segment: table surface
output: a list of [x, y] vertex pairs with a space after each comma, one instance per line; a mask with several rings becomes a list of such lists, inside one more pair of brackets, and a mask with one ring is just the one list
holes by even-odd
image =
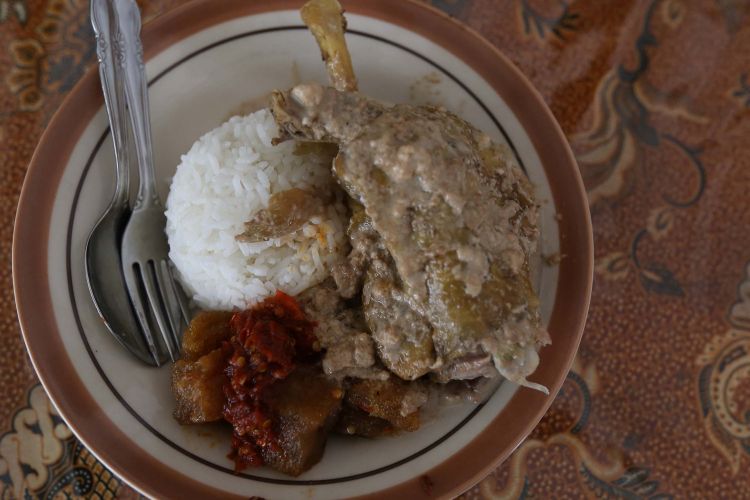
[[[750, 1], [742, 0], [433, 0], [433, 4], [475, 28], [513, 60], [542, 94], [562, 126], [576, 154], [588, 192], [594, 227], [596, 269], [589, 319], [577, 359], [558, 397], [541, 423], [507, 462], [467, 493], [465, 497], [552, 498], [606, 497], [621, 498], [750, 498], [750, 182]], [[13, 300], [10, 263], [13, 218], [26, 167], [48, 121], [72, 87], [95, 60], [86, 0], [0, 0], [0, 367], [0, 497], [56, 497], [134, 498], [139, 496], [108, 471], [71, 434], [54, 411], [33, 372], [21, 338]], [[176, 0], [140, 1], [146, 21], [184, 2]]]

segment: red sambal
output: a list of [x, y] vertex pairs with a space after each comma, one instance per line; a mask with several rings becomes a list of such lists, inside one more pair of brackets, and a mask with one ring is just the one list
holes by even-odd
[[230, 381], [223, 386], [226, 402], [223, 409], [223, 416], [233, 427], [232, 450], [230, 458], [234, 459], [236, 471], [249, 466], [263, 465], [262, 450], [267, 448], [273, 450], [279, 450], [278, 440], [273, 428], [273, 415], [267, 404], [267, 398], [275, 382], [286, 378], [294, 369], [297, 362], [311, 359], [319, 349], [316, 338], [313, 333], [316, 324], [308, 320], [296, 300], [280, 291], [275, 295], [245, 311], [234, 314], [230, 321], [232, 335], [225, 348], [229, 354], [228, 363], [225, 373]]

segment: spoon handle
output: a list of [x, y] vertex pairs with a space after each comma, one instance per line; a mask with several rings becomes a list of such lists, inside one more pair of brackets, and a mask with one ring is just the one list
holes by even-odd
[[126, 207], [128, 203], [129, 188], [128, 125], [124, 122], [126, 118], [125, 97], [117, 61], [119, 57], [118, 40], [118, 29], [114, 14], [110, 8], [108, 0], [91, 0], [90, 9], [91, 22], [96, 38], [96, 49], [99, 66], [99, 72], [106, 110], [113, 139], [116, 171], [116, 181], [112, 204]]
[[135, 143], [140, 179], [138, 194], [135, 204], [134, 210], [144, 206], [160, 204], [155, 185], [153, 165], [151, 130], [150, 123], [148, 89], [143, 58], [143, 51], [140, 38], [141, 20], [139, 9], [134, 0], [112, 0], [114, 5], [120, 33], [120, 50], [122, 54], [121, 66], [124, 74], [125, 89]]

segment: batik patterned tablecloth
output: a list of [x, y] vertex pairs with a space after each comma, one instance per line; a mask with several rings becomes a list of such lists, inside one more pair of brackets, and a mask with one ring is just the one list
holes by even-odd
[[[509, 460], [467, 493], [466, 498], [750, 498], [750, 0], [433, 0], [433, 4], [478, 30], [513, 60], [541, 92], [569, 138], [587, 188], [594, 225], [596, 271], [589, 319], [576, 363], [547, 416]], [[138, 497], [75, 439], [56, 413], [34, 375], [21, 338], [13, 301], [10, 257], [14, 213], [27, 164], [48, 121], [72, 87], [95, 60], [86, 0], [0, 0], [0, 367], [0, 489], [2, 498]], [[182, 3], [177, 0], [140, 1], [146, 21]]]

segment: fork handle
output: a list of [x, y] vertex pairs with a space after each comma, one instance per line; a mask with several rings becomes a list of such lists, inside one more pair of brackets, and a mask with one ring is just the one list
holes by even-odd
[[129, 184], [128, 151], [127, 142], [128, 124], [124, 122], [126, 118], [125, 99], [123, 86], [118, 69], [119, 49], [117, 41], [119, 35], [118, 27], [108, 0], [91, 0], [91, 20], [96, 39], [96, 50], [99, 66], [99, 72], [104, 98], [106, 110], [113, 139], [116, 173], [115, 191], [113, 197], [113, 203], [122, 206], [128, 204]]
[[134, 0], [112, 0], [114, 5], [120, 34], [119, 43], [122, 56], [120, 63], [123, 70], [126, 95], [134, 139], [140, 178], [138, 193], [134, 208], [151, 205], [161, 205], [156, 191], [153, 164], [151, 130], [150, 123], [148, 89], [143, 58], [143, 51], [140, 37], [141, 21], [139, 9]]

